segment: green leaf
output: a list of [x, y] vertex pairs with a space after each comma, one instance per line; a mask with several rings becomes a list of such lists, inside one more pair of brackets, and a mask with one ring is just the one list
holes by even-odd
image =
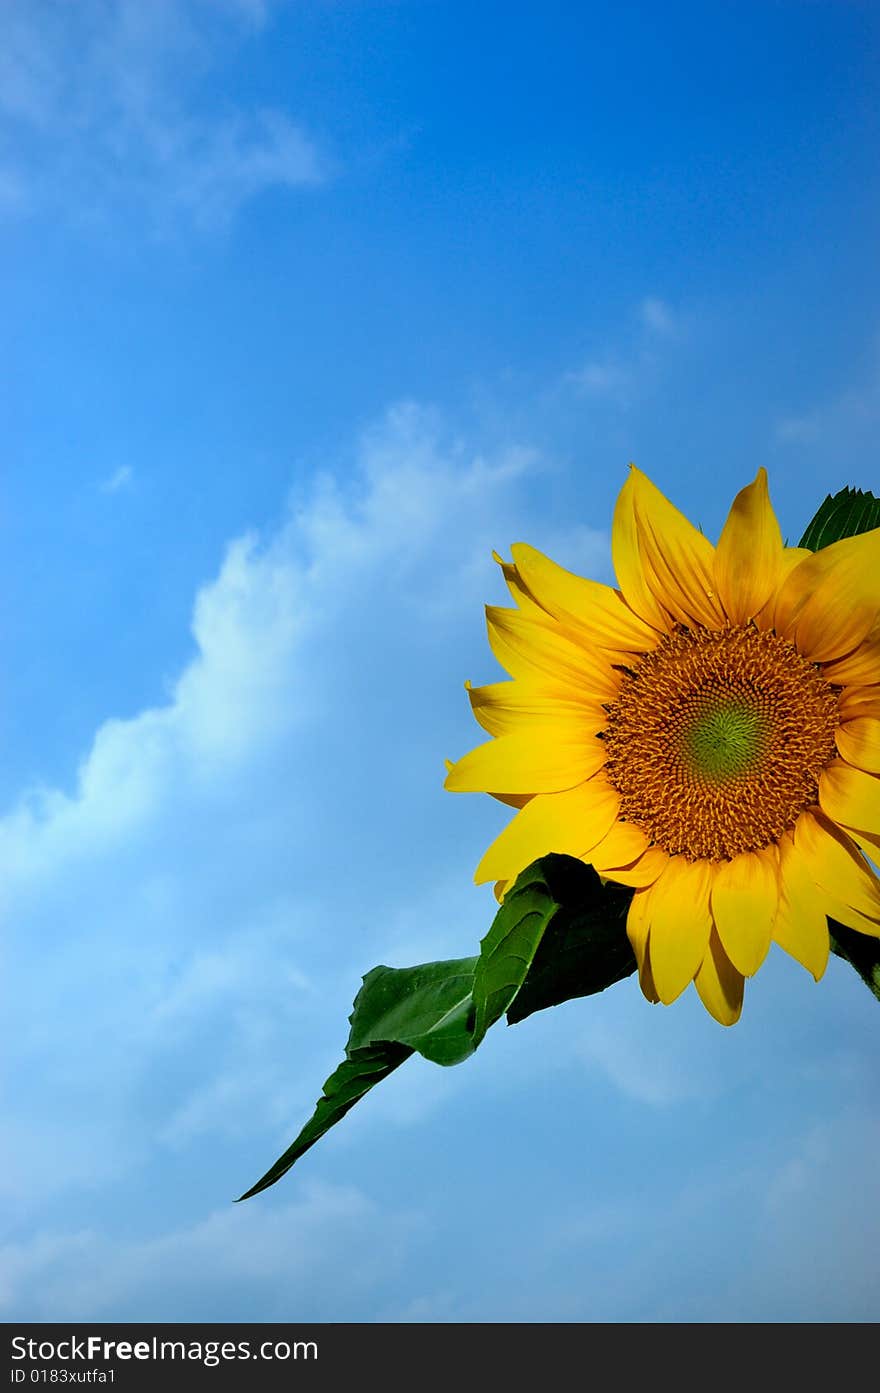
[[561, 904], [547, 926], [525, 979], [507, 1011], [508, 1024], [515, 1024], [537, 1011], [557, 1005], [564, 1001], [597, 993], [632, 974], [638, 967], [625, 930], [626, 916], [633, 893], [632, 889], [608, 882], [604, 884], [592, 868], [575, 861], [580, 870], [577, 894]]
[[300, 1157], [351, 1109], [367, 1091], [387, 1076], [412, 1054], [412, 1050], [402, 1045], [385, 1042], [374, 1046], [352, 1052], [324, 1084], [322, 1097], [317, 1104], [313, 1115], [292, 1144], [256, 1184], [238, 1198], [245, 1200], [270, 1187], [286, 1173]]
[[827, 495], [805, 531], [799, 545], [816, 551], [838, 540], [880, 527], [880, 500], [870, 492], [846, 487], [833, 496]]
[[880, 940], [869, 935], [861, 933], [841, 924], [829, 916], [828, 922], [831, 939], [831, 948], [833, 952], [851, 965], [870, 989], [876, 998], [880, 999]]
[[384, 1040], [406, 1045], [433, 1062], [443, 1065], [457, 1064], [474, 1052], [475, 1042], [469, 1027], [476, 957], [436, 962], [401, 969], [378, 966], [365, 976], [354, 1005], [348, 1049], [355, 1050]]

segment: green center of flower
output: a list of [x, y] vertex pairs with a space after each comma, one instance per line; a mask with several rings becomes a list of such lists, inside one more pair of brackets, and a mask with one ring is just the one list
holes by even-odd
[[715, 782], [746, 774], [758, 764], [768, 736], [768, 723], [760, 709], [736, 702], [719, 702], [710, 698], [706, 708], [683, 732], [683, 752], [695, 773]]

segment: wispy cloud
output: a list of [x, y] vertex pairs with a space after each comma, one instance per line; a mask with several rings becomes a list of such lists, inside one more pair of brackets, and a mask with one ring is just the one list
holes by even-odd
[[[39, 1001], [27, 1001], [8, 971], [0, 981], [8, 1021], [19, 1019], [20, 1083], [36, 1076], [54, 1128], [72, 1125], [83, 1142], [73, 1175], [82, 1180], [94, 1137], [96, 1174], [123, 1167], [137, 1148], [185, 1146], [202, 1135], [243, 1135], [259, 1117], [281, 1147], [294, 1117], [311, 1109], [316, 1088], [335, 1065], [352, 996], [371, 953], [386, 960], [408, 953], [426, 885], [437, 885], [438, 922], [429, 949], [444, 957], [468, 941], [467, 919], [485, 909], [464, 876], [447, 874], [454, 846], [445, 834], [443, 855], [426, 851], [415, 880], [390, 880], [389, 847], [411, 841], [414, 815], [425, 829], [443, 806], [443, 758], [472, 738], [462, 679], [495, 669], [482, 634], [482, 602], [500, 582], [490, 556], [493, 545], [518, 533], [524, 487], [540, 461], [518, 448], [487, 458], [453, 439], [433, 414], [409, 403], [396, 408], [362, 440], [353, 484], [326, 475], [294, 500], [283, 526], [265, 538], [249, 533], [231, 542], [218, 576], [197, 593], [193, 613], [194, 656], [174, 682], [166, 704], [102, 724], [82, 761], [75, 789], [29, 789], [0, 822], [0, 882], [20, 970], [40, 975]], [[1, 1183], [22, 1202], [71, 1180], [51, 1164], [46, 1121], [22, 1092], [6, 1108], [17, 1151]], [[348, 934], [372, 875], [382, 881], [383, 911], [374, 944]], [[210, 1066], [179, 1078], [173, 1060], [192, 1040], [212, 1041]], [[154, 1107], [127, 1103], [134, 1072], [144, 1087], [173, 1074]], [[75, 1119], [94, 1108], [109, 1120], [84, 1132]], [[459, 665], [450, 673], [444, 655], [455, 636]], [[64, 1049], [50, 1043], [64, 1018]], [[433, 710], [427, 726], [419, 714], [423, 699]], [[446, 691], [445, 716], [436, 709], [436, 693]]]
[[120, 217], [162, 234], [186, 223], [203, 229], [224, 227], [246, 202], [267, 189], [313, 186], [328, 177], [330, 164], [296, 117], [270, 104], [245, 107], [205, 95], [207, 77], [219, 60], [233, 54], [241, 37], [268, 22], [268, 6], [239, 0], [209, 8], [193, 0], [159, 0], [147, 6], [138, 0], [83, 0], [75, 5], [58, 6], [41, 0], [12, 0], [0, 10], [0, 205], [9, 211], [46, 210], [86, 224], [115, 223]]
[[656, 296], [650, 296], [643, 299], [640, 306], [640, 317], [644, 325], [651, 333], [664, 337], [672, 336], [676, 333], [678, 326], [677, 319], [670, 306], [663, 300]]
[[780, 419], [777, 423], [775, 432], [777, 440], [784, 443], [810, 443], [817, 439], [819, 432], [819, 417], [818, 413], [799, 416], [787, 416]]
[[680, 319], [667, 302], [653, 294], [642, 299], [635, 308], [635, 327], [621, 334], [620, 341], [587, 358], [584, 362], [563, 374], [563, 385], [570, 390], [597, 403], [603, 402], [619, 410], [629, 410], [643, 392], [655, 382], [662, 362], [659, 351], [660, 341], [671, 341], [681, 337]]
[[[127, 720], [110, 719], [100, 728], [80, 768], [77, 791], [71, 796], [58, 790], [33, 791], [1, 829], [6, 846], [13, 837], [19, 874], [44, 855], [55, 864], [90, 844], [110, 845], [149, 819], [181, 778], [205, 780], [218, 771], [230, 772], [258, 746], [277, 738], [317, 709], [312, 684], [300, 682], [299, 653], [316, 638], [358, 574], [372, 574], [390, 559], [398, 576], [410, 566], [421, 567], [426, 548], [437, 544], [443, 524], [461, 508], [481, 519], [485, 500], [514, 481], [529, 465], [529, 455], [514, 451], [497, 462], [443, 456], [429, 415], [410, 405], [392, 410], [383, 427], [365, 436], [362, 457], [363, 493], [352, 503], [329, 474], [317, 480], [313, 496], [295, 509], [283, 530], [265, 542], [251, 532], [231, 542], [218, 579], [197, 594], [192, 624], [197, 654], [175, 683], [171, 702]], [[485, 523], [483, 557], [490, 553], [495, 534]], [[448, 596], [455, 573], [446, 574], [443, 589]]]
[[379, 1302], [419, 1229], [418, 1216], [381, 1211], [359, 1189], [313, 1184], [302, 1187], [297, 1199], [282, 1206], [224, 1207], [189, 1225], [150, 1236], [113, 1242], [93, 1229], [41, 1234], [27, 1243], [15, 1242], [0, 1247], [0, 1309], [7, 1318], [70, 1320], [126, 1312], [129, 1320], [177, 1320], [181, 1309], [200, 1312], [203, 1320], [240, 1319], [243, 1299], [259, 1320], [318, 1319], [358, 1298]]
[[831, 444], [838, 451], [844, 451], [849, 455], [866, 452], [870, 457], [875, 452], [877, 431], [880, 420], [880, 343], [878, 343], [873, 364], [863, 379], [808, 409], [782, 415], [775, 425], [775, 437], [779, 444], [826, 449]]
[[588, 360], [580, 368], [567, 372], [565, 381], [579, 393], [597, 398], [610, 399], [620, 404], [626, 403], [633, 385], [634, 376], [632, 368], [610, 359], [600, 360]]
[[131, 486], [134, 476], [133, 468], [127, 464], [118, 468], [101, 482], [99, 486], [100, 491], [106, 493], [116, 493]]
[[698, 1096], [706, 1087], [703, 1071], [691, 1060], [685, 1068], [686, 1044], [677, 1038], [674, 1023], [670, 1034], [668, 1022], [649, 1021], [643, 1011], [638, 1012], [629, 1035], [623, 1038], [601, 1017], [597, 1017], [586, 1029], [578, 1052], [585, 1063], [600, 1070], [627, 1098], [656, 1107], [679, 1104]]

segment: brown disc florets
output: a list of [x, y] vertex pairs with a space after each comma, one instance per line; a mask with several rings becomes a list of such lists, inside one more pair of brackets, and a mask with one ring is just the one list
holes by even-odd
[[607, 775], [622, 797], [620, 817], [633, 822], [671, 854], [683, 854], [689, 859], [725, 859], [775, 842], [817, 798], [819, 773], [836, 753], [834, 733], [839, 721], [836, 694], [817, 668], [774, 632], [740, 625], [719, 631], [677, 627], [658, 647], [625, 672], [619, 695], [606, 709]]

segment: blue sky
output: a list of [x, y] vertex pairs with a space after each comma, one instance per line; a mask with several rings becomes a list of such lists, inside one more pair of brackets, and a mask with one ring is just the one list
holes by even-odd
[[748, 988], [742, 1023], [724, 1032], [689, 993], [671, 1008], [650, 1008], [632, 981], [491, 1034], [474, 1060], [449, 1071], [411, 1060], [265, 1196], [231, 1205], [295, 1135], [342, 1051], [350, 1002], [367, 968], [471, 953], [494, 912], [490, 892], [470, 882], [477, 859], [507, 814], [495, 803], [442, 792], [443, 762], [477, 743], [462, 681], [494, 681], [481, 605], [502, 600], [492, 549], [525, 539], [582, 573], [610, 580], [609, 520], [631, 459], [714, 537], [735, 492], [765, 464], [784, 532], [795, 540], [824, 494], [848, 483], [876, 489], [880, 380], [878, 9], [842, 0], [648, 4], [200, 0], [11, 0], [0, 13], [0, 408], [4, 461], [0, 476], [2, 1017], [6, 1034], [0, 1197], [0, 1312], [5, 1320], [875, 1320], [879, 1234], [876, 1002], [836, 959], [820, 985], [776, 950]]

